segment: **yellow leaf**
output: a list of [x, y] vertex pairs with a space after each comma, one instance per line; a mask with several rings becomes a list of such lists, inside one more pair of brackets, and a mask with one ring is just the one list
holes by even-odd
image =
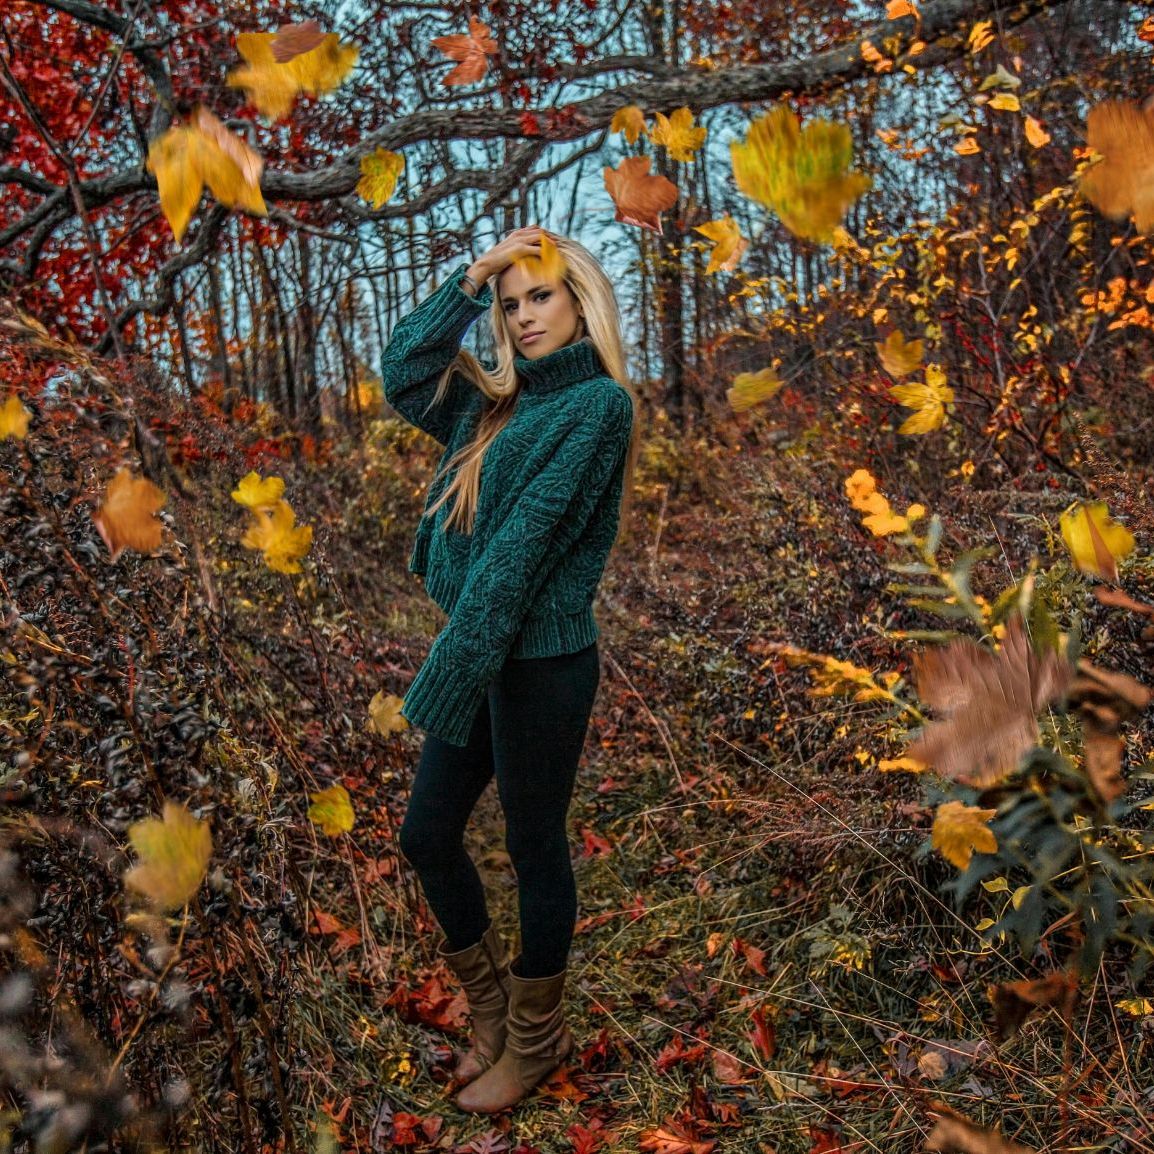
[[318, 792], [310, 794], [311, 804], [308, 811], [308, 815], [311, 821], [320, 827], [325, 834], [333, 836], [348, 832], [353, 828], [355, 817], [348, 793], [344, 786], [338, 784]]
[[385, 694], [383, 690], [377, 692], [369, 703], [369, 729], [383, 736], [408, 729], [408, 721], [399, 713], [404, 700], [394, 695]]
[[969, 865], [973, 852], [994, 853], [998, 850], [994, 832], [986, 824], [996, 813], [996, 809], [986, 809], [968, 806], [958, 800], [941, 804], [936, 811], [931, 834], [932, 845], [945, 858], [959, 869], [964, 869]]
[[905, 756], [895, 759], [884, 759], [878, 762], [877, 768], [883, 772], [890, 772], [903, 771], [917, 773], [924, 772], [927, 767], [922, 763], [911, 757]]
[[846, 492], [853, 508], [864, 511], [871, 511], [865, 502], [876, 494], [876, 481], [870, 473], [864, 468], [860, 468], [844, 481]]
[[994, 72], [985, 77], [979, 87], [979, 92], [984, 92], [992, 88], [1008, 89], [1012, 90], [1021, 87], [1021, 79], [1008, 71], [1002, 64], [998, 64]]
[[648, 134], [648, 128], [646, 124], [643, 111], [637, 105], [628, 105], [616, 110], [610, 124], [610, 132], [621, 132], [625, 134], [626, 139], [629, 144], [635, 144], [642, 134]]
[[399, 153], [379, 148], [362, 159], [360, 165], [361, 177], [356, 187], [357, 193], [375, 208], [379, 208], [390, 199], [395, 190], [398, 178], [404, 167], [404, 157]]
[[141, 861], [125, 873], [125, 884], [143, 895], [159, 910], [178, 910], [190, 900], [205, 877], [212, 850], [211, 834], [207, 824], [196, 819], [183, 805], [170, 801], [165, 801], [161, 818], [148, 818], [131, 826], [128, 831], [129, 841]]
[[195, 109], [189, 124], [193, 132], [194, 154], [204, 180], [218, 201], [228, 207], [238, 207], [258, 215], [265, 215], [267, 211], [259, 185], [264, 161], [245, 141], [229, 130], [212, 112], [202, 106]]
[[234, 70], [227, 78], [228, 85], [245, 89], [251, 102], [263, 115], [276, 119], [289, 114], [298, 93], [320, 95], [336, 88], [350, 72], [360, 52], [356, 46], [341, 43], [336, 33], [326, 34], [320, 44], [283, 62], [276, 58], [276, 33], [240, 33], [237, 37], [237, 48], [248, 66]]
[[1130, 554], [1136, 545], [1131, 531], [1110, 518], [1107, 506], [1104, 502], [1080, 503], [1065, 511], [1060, 518], [1060, 528], [1065, 543], [1078, 569], [1114, 582], [1118, 580], [1117, 562]]
[[883, 56], [872, 42], [868, 39], [863, 39], [860, 46], [860, 52], [863, 59], [868, 63], [872, 65], [876, 73], [885, 73], [891, 71], [893, 67], [893, 60]]
[[660, 112], [655, 113], [656, 125], [650, 132], [650, 139], [656, 144], [665, 146], [672, 160], [687, 162], [692, 160], [695, 152], [703, 145], [707, 131], [706, 127], [693, 127], [693, 113], [686, 105], [674, 111], [668, 119]]
[[274, 506], [283, 496], [285, 485], [283, 479], [272, 475], [262, 480], [258, 472], [252, 471], [244, 477], [230, 494], [233, 500], [250, 509]]
[[953, 390], [945, 384], [945, 376], [939, 365], [926, 365], [924, 381], [911, 384], [892, 387], [890, 391], [897, 403], [916, 411], [899, 427], [898, 433], [909, 435], [927, 433], [941, 427], [946, 419], [946, 405], [954, 400]]
[[707, 274], [721, 270], [730, 271], [736, 267], [749, 242], [742, 237], [738, 223], [728, 214], [723, 218], [695, 227], [694, 231], [698, 232], [715, 242], [706, 270]]
[[176, 242], [180, 243], [202, 194], [204, 182], [198, 167], [193, 161], [189, 147], [190, 130], [186, 126], [178, 125], [172, 127], [150, 144], [145, 168], [156, 176], [162, 213], [172, 228]]
[[1019, 99], [1015, 93], [1002, 91], [989, 100], [989, 107], [1002, 111], [1015, 112], [1020, 111], [1021, 107]]
[[1027, 116], [1025, 120], [1025, 134], [1029, 143], [1035, 148], [1040, 148], [1050, 142], [1051, 136], [1042, 126], [1038, 120], [1032, 116]]
[[954, 151], [959, 155], [973, 155], [981, 152], [981, 148], [974, 136], [970, 135], [959, 141], [954, 146]]
[[146, 478], [135, 478], [127, 468], [121, 468], [108, 484], [100, 507], [92, 519], [111, 553], [110, 561], [115, 562], [126, 547], [141, 552], [149, 552], [159, 547], [162, 539], [162, 526], [155, 515], [167, 500], [164, 492]]
[[975, 55], [991, 43], [994, 37], [991, 31], [992, 21], [979, 21], [972, 27], [967, 41], [970, 52]]
[[280, 499], [274, 506], [255, 509], [255, 520], [242, 538], [241, 544], [248, 548], [261, 550], [267, 565], [273, 570], [288, 574], [301, 572], [299, 561], [307, 554], [312, 542], [312, 526], [294, 527], [295, 513], [286, 501]]
[[1115, 1003], [1115, 1008], [1122, 1012], [1135, 1017], [1141, 1017], [1154, 1014], [1154, 1002], [1147, 998], [1122, 999]]
[[876, 343], [875, 346], [884, 369], [895, 379], [921, 368], [924, 354], [924, 340], [918, 339], [906, 342], [900, 330], [893, 330], [884, 343]]
[[770, 398], [780, 390], [784, 383], [773, 367], [767, 367], [755, 372], [746, 372], [738, 374], [734, 379], [733, 386], [727, 390], [727, 398], [734, 412], [745, 411]]
[[0, 409], [0, 440], [4, 440], [9, 438], [22, 439], [26, 438], [31, 413], [23, 404], [16, 394], [11, 394]]
[[540, 257], [522, 257], [515, 262], [518, 268], [522, 269], [526, 276], [543, 283], [545, 282], [556, 283], [562, 280], [567, 270], [566, 263], [555, 243], [547, 232], [542, 231], [540, 239]]

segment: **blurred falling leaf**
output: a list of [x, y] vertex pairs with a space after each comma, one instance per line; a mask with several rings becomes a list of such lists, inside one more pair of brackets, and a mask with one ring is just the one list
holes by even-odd
[[1154, 114], [1128, 101], [1110, 100], [1099, 104], [1090, 110], [1087, 122], [1087, 144], [1103, 158], [1100, 162], [1085, 172], [1081, 179], [1081, 192], [1104, 216], [1121, 221], [1132, 215], [1139, 233], [1148, 233], [1154, 225]]
[[738, 264], [749, 243], [741, 234], [739, 224], [727, 213], [723, 218], [695, 226], [694, 230], [715, 242], [705, 272], [709, 274], [720, 270], [732, 271]]
[[540, 240], [540, 257], [522, 257], [515, 262], [518, 268], [522, 269], [526, 276], [539, 283], [562, 281], [568, 268], [555, 242], [547, 232], [542, 230]]
[[1023, 753], [1038, 743], [1037, 713], [1063, 694], [1073, 674], [1069, 662], [1050, 649], [1040, 657], [1031, 645], [1019, 613], [1009, 620], [1000, 650], [994, 653], [966, 638], [925, 650], [913, 658], [917, 692], [922, 701], [947, 717], [929, 724], [909, 748], [908, 755], [935, 768], [944, 776], [978, 787], [988, 786], [1015, 770]]
[[610, 133], [623, 132], [629, 145], [635, 144], [642, 134], [648, 135], [649, 130], [646, 124], [643, 111], [637, 105], [628, 105], [616, 110], [610, 124]]
[[1085, 770], [1095, 789], [1104, 802], [1110, 803], [1125, 791], [1125, 782], [1121, 774], [1123, 743], [1120, 733], [1121, 723], [1134, 719], [1148, 707], [1152, 697], [1150, 689], [1125, 673], [1098, 669], [1086, 660], [1080, 660], [1067, 695], [1067, 707], [1079, 716], [1082, 723]]
[[302, 93], [316, 96], [335, 90], [351, 71], [359, 56], [359, 49], [354, 45], [341, 42], [336, 33], [326, 33], [316, 46], [279, 62], [274, 42], [280, 33], [239, 33], [236, 47], [248, 65], [232, 71], [227, 78], [227, 85], [246, 89], [249, 99], [261, 114], [273, 119], [284, 117], [290, 112], [297, 96]]
[[0, 410], [0, 440], [11, 438], [16, 439], [22, 439], [26, 438], [31, 413], [24, 405], [17, 395], [11, 393]]
[[703, 145], [707, 132], [706, 127], [693, 125], [693, 113], [686, 105], [674, 111], [668, 118], [660, 112], [655, 113], [656, 124], [650, 131], [649, 135], [654, 144], [661, 145], [666, 148], [671, 159], [682, 162], [692, 161], [694, 155]]
[[310, 794], [311, 804], [308, 811], [308, 815], [311, 821], [320, 827], [325, 834], [333, 836], [348, 832], [353, 828], [355, 817], [349, 795], [344, 786], [337, 784], [324, 790]]
[[379, 148], [361, 159], [360, 166], [361, 177], [356, 186], [357, 193], [375, 208], [379, 208], [390, 199], [395, 190], [398, 178], [404, 167], [403, 154]]
[[148, 818], [131, 826], [128, 831], [129, 840], [141, 862], [125, 872], [125, 884], [141, 893], [159, 910], [177, 910], [192, 898], [205, 876], [212, 851], [211, 834], [207, 823], [199, 821], [180, 803], [165, 801], [161, 818]]
[[1066, 510], [1060, 517], [1060, 527], [1063, 539], [1077, 567], [1081, 571], [1116, 583], [1118, 579], [1117, 562], [1130, 554], [1136, 545], [1133, 534], [1122, 525], [1112, 520], [1105, 502], [1080, 503]]
[[995, 1033], [998, 1040], [1003, 1041], [1017, 1034], [1025, 1021], [1034, 1010], [1048, 1006], [1068, 1004], [1067, 1000], [1077, 987], [1077, 977], [1065, 971], [1055, 971], [1039, 979], [1014, 981], [991, 985], [988, 994], [995, 1010]]
[[931, 839], [933, 847], [960, 870], [968, 866], [974, 851], [993, 853], [997, 850], [996, 838], [986, 823], [996, 814], [996, 810], [968, 806], [958, 800], [941, 804], [936, 811], [932, 828]]
[[247, 548], [261, 550], [267, 565], [273, 570], [288, 574], [301, 572], [300, 560], [308, 553], [312, 540], [312, 526], [295, 527], [295, 513], [286, 501], [280, 500], [270, 507], [266, 506], [255, 510], [255, 520], [241, 539], [241, 544]]
[[852, 160], [852, 137], [848, 126], [821, 121], [812, 122], [802, 131], [796, 114], [781, 104], [751, 123], [746, 140], [730, 142], [735, 182], [744, 194], [772, 209], [795, 235], [820, 242], [829, 241], [849, 206], [869, 188], [872, 180], [865, 174], [849, 171]]
[[283, 496], [285, 485], [283, 479], [272, 475], [262, 480], [258, 472], [252, 471], [245, 476], [231, 493], [232, 499], [250, 509], [274, 506]]
[[160, 546], [162, 538], [162, 526], [155, 516], [167, 501], [164, 492], [146, 478], [135, 478], [127, 468], [121, 468], [108, 484], [101, 504], [93, 519], [100, 534], [111, 552], [110, 561], [115, 562], [125, 548], [149, 553]]
[[1037, 1154], [1033, 1149], [1008, 1140], [999, 1131], [981, 1127], [958, 1114], [942, 1103], [935, 1102], [931, 1108], [936, 1124], [925, 1142], [925, 1150], [946, 1154]]
[[408, 721], [399, 713], [404, 700], [394, 695], [387, 694], [382, 690], [375, 694], [368, 706], [369, 720], [369, 729], [383, 736], [408, 729]]
[[727, 398], [734, 412], [746, 411], [772, 397], [782, 388], [784, 383], [773, 367], [767, 367], [755, 372], [743, 372], [736, 376], [732, 387], [727, 390]]
[[489, 27], [474, 16], [470, 16], [468, 34], [456, 34], [437, 37], [431, 41], [432, 45], [451, 59], [459, 62], [455, 68], [443, 78], [443, 84], [450, 86], [475, 83], [484, 76], [488, 68], [487, 56], [499, 52], [499, 44], [489, 36]]
[[603, 168], [604, 184], [616, 207], [615, 220], [661, 233], [661, 213], [673, 207], [678, 197], [678, 187], [662, 175], [650, 175], [650, 157], [625, 157], [615, 170], [607, 166]]
[[920, 339], [906, 341], [900, 330], [893, 330], [883, 343], [874, 343], [884, 369], [894, 378], [899, 378], [920, 368], [924, 357], [924, 341]]
[[908, 435], [924, 434], [940, 428], [946, 421], [946, 406], [954, 400], [953, 390], [945, 384], [946, 377], [938, 365], [931, 364], [926, 366], [923, 382], [893, 386], [890, 391], [896, 401], [905, 407], [916, 410], [899, 426], [898, 433]]
[[271, 42], [272, 56], [277, 63], [284, 63], [306, 52], [312, 51], [323, 42], [325, 35], [315, 18], [298, 24], [282, 25], [273, 36]]

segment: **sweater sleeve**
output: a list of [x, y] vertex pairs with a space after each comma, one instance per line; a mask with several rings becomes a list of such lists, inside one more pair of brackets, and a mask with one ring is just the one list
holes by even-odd
[[486, 281], [475, 298], [467, 294], [460, 284], [462, 274], [468, 270], [468, 265], [460, 264], [438, 288], [395, 325], [382, 358], [382, 379], [386, 400], [407, 420], [446, 446], [456, 422], [465, 411], [477, 391], [474, 385], [460, 374], [454, 374], [441, 405], [430, 408], [440, 376], [455, 357], [470, 326], [492, 303], [492, 290]]
[[582, 535], [597, 500], [573, 501], [579, 493], [589, 498], [604, 491], [624, 466], [632, 425], [632, 403], [626, 391], [616, 387], [601, 394], [596, 405], [585, 406], [543, 469], [530, 481], [516, 507], [473, 564], [450, 617], [405, 696], [401, 713], [413, 724], [454, 745], [466, 745], [472, 722], [490, 681], [506, 660], [530, 604], [550, 571], [553, 560]]

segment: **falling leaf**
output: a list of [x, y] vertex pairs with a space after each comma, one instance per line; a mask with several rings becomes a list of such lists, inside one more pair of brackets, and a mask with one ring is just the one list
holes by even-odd
[[308, 811], [308, 815], [311, 821], [320, 827], [325, 834], [333, 836], [348, 832], [353, 828], [355, 817], [349, 795], [344, 786], [337, 784], [324, 790], [310, 794], [311, 804]]
[[1033, 148], [1040, 148], [1051, 142], [1051, 136], [1036, 118], [1028, 115], [1025, 119], [1025, 136]]
[[538, 283], [556, 283], [563, 279], [567, 271], [567, 266], [555, 242], [547, 232], [542, 231], [540, 238], [540, 257], [531, 256], [519, 258], [515, 263], [524, 273], [526, 277]]
[[852, 138], [848, 126], [821, 121], [810, 122], [803, 131], [795, 113], [780, 104], [751, 124], [745, 142], [733, 141], [730, 145], [735, 183], [744, 194], [774, 210], [794, 235], [820, 242], [829, 241], [849, 206], [869, 188], [872, 181], [865, 174], [849, 171], [852, 160]]
[[1003, 1041], [1016, 1035], [1029, 1015], [1037, 1009], [1065, 1003], [1077, 986], [1077, 978], [1066, 971], [1055, 971], [1039, 979], [1013, 981], [992, 985], [988, 992], [995, 1009], [995, 1032], [998, 1039]]
[[981, 152], [981, 148], [976, 139], [972, 134], [957, 142], [954, 146], [954, 151], [959, 155], [965, 156], [977, 154]]
[[916, 773], [922, 773], [927, 770], [925, 764], [910, 757], [905, 756], [895, 759], [882, 759], [877, 764], [877, 769], [881, 772], [897, 772], [902, 771]]
[[369, 720], [369, 729], [383, 736], [408, 729], [408, 721], [399, 713], [404, 700], [394, 695], [386, 694], [382, 689], [374, 695], [368, 706]]
[[733, 411], [738, 412], [746, 411], [772, 397], [782, 388], [784, 383], [773, 367], [767, 367], [755, 372], [742, 372], [734, 378], [733, 386], [727, 390], [727, 398]]
[[934, 1102], [932, 1108], [932, 1115], [935, 1119], [935, 1126], [925, 1141], [925, 1149], [939, 1154], [1037, 1154], [1033, 1149], [1008, 1140], [996, 1130], [981, 1127], [953, 1111], [942, 1103]]
[[968, 806], [958, 800], [941, 804], [936, 811], [931, 834], [932, 846], [960, 870], [968, 866], [974, 851], [993, 853], [997, 850], [996, 838], [986, 823], [996, 814], [996, 810]]
[[286, 501], [280, 500], [274, 506], [257, 509], [255, 520], [240, 541], [247, 548], [261, 550], [267, 565], [273, 570], [288, 574], [301, 572], [300, 560], [308, 553], [312, 540], [312, 526], [294, 527], [295, 513]]
[[31, 413], [23, 404], [17, 395], [11, 393], [0, 410], [0, 441], [10, 438], [17, 439], [22, 439], [26, 438]]
[[942, 426], [946, 418], [946, 405], [954, 400], [953, 390], [945, 384], [945, 376], [939, 365], [926, 365], [924, 381], [906, 385], [893, 386], [890, 391], [895, 400], [903, 406], [915, 410], [898, 429], [899, 434], [911, 435], [928, 433]]
[[166, 494], [146, 478], [135, 478], [128, 468], [121, 468], [108, 484], [101, 504], [93, 519], [111, 554], [110, 561], [115, 562], [126, 547], [141, 552], [151, 552], [160, 546], [162, 538], [162, 526], [155, 514], [165, 505]]
[[924, 355], [924, 341], [920, 339], [906, 341], [900, 330], [893, 330], [884, 343], [876, 343], [875, 346], [884, 369], [895, 379], [917, 370], [921, 367]]
[[650, 157], [625, 157], [615, 170], [607, 166], [603, 168], [604, 184], [616, 207], [615, 220], [649, 229], [661, 234], [661, 213], [672, 208], [678, 197], [678, 187], [662, 175], [650, 175]]
[[391, 198], [395, 190], [398, 178], [404, 167], [404, 158], [402, 154], [381, 148], [362, 158], [360, 165], [361, 177], [355, 189], [359, 195], [378, 209]]
[[320, 95], [335, 90], [351, 71], [359, 56], [359, 49], [354, 45], [341, 42], [336, 33], [325, 34], [317, 46], [282, 62], [278, 62], [274, 42], [279, 33], [240, 33], [237, 37], [237, 47], [247, 66], [235, 70], [227, 76], [227, 85], [246, 89], [249, 99], [261, 114], [276, 119], [287, 116], [298, 94]]
[[1060, 517], [1060, 526], [1063, 539], [1079, 571], [1117, 583], [1118, 578], [1117, 562], [1130, 554], [1136, 545], [1133, 534], [1122, 525], [1112, 520], [1105, 502], [1081, 503], [1066, 510]]
[[718, 271], [732, 271], [738, 264], [749, 243], [741, 234], [739, 224], [728, 213], [723, 218], [695, 226], [695, 230], [714, 242], [706, 272], [708, 274]]
[[620, 132], [624, 133], [627, 142], [631, 145], [635, 144], [642, 134], [648, 135], [649, 130], [646, 124], [643, 111], [637, 105], [627, 105], [617, 110], [612, 118], [609, 131], [613, 133]]
[[489, 27], [474, 16], [470, 16], [468, 34], [457, 34], [438, 37], [431, 41], [432, 45], [451, 59], [459, 62], [455, 68], [443, 78], [443, 83], [448, 86], [476, 83], [484, 76], [488, 68], [487, 56], [499, 52], [499, 45], [489, 36]]
[[1137, 231], [1146, 233], [1154, 229], [1154, 114], [1128, 101], [1113, 100], [1102, 102], [1089, 111], [1087, 123], [1087, 144], [1104, 159], [1082, 175], [1080, 187], [1082, 193], [1104, 216], [1121, 221], [1133, 214]]
[[920, 19], [920, 14], [916, 4], [911, 0], [888, 0], [886, 15], [888, 20], [895, 20], [907, 16], [912, 16]]
[[272, 507], [282, 498], [285, 487], [283, 479], [272, 475], [262, 480], [258, 472], [252, 471], [244, 477], [230, 494], [233, 500], [253, 510], [265, 507]]
[[211, 834], [207, 823], [199, 821], [180, 803], [165, 801], [161, 818], [148, 818], [132, 825], [128, 831], [129, 840], [140, 861], [125, 873], [125, 884], [143, 894], [158, 910], [178, 910], [190, 901], [204, 879], [212, 850]]
[[658, 111], [655, 115], [656, 124], [649, 134], [653, 143], [664, 146], [673, 160], [683, 162], [691, 161], [696, 153], [703, 145], [707, 132], [706, 127], [693, 125], [693, 113], [686, 105], [674, 111], [668, 118]]
[[967, 42], [970, 52], [975, 55], [980, 52], [993, 41], [994, 37], [991, 31], [992, 21], [978, 21], [972, 28], [969, 34]]
[[1009, 92], [1000, 92], [991, 99], [988, 104], [989, 107], [1000, 111], [1017, 112], [1021, 110], [1019, 98], [1013, 93]]
[[282, 25], [271, 41], [272, 58], [278, 63], [284, 63], [319, 46], [324, 41], [325, 35], [316, 19], [311, 19], [302, 23]]
[[1040, 657], [1029, 642], [1021, 616], [1015, 613], [1007, 625], [1000, 649], [995, 653], [966, 638], [926, 650], [913, 658], [918, 698], [947, 717], [929, 724], [907, 753], [949, 778], [983, 789], [1015, 770], [1023, 753], [1038, 743], [1037, 713], [1063, 695], [1074, 673], [1069, 662], [1051, 649]]

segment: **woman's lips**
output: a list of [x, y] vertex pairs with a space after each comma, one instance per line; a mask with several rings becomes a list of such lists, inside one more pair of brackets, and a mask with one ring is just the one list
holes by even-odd
[[545, 334], [536, 332], [521, 336], [521, 343], [526, 344], [531, 343]]

